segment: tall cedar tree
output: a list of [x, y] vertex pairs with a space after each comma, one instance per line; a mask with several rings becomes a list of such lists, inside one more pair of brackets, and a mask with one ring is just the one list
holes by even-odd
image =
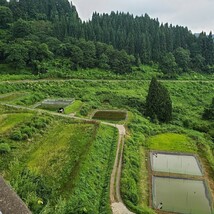
[[145, 115], [150, 117], [153, 121], [157, 119], [158, 120], [161, 122], [169, 122], [172, 118], [172, 102], [168, 91], [160, 82], [159, 83], [155, 77], [153, 77], [150, 84], [149, 89], [149, 91], [146, 100], [146, 104]]

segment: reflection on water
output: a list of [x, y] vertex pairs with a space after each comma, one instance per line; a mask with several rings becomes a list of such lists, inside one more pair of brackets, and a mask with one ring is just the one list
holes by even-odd
[[165, 211], [169, 211], [179, 213], [203, 214], [212, 214], [211, 208], [210, 201], [208, 197], [207, 189], [205, 183], [202, 181], [195, 180], [181, 179], [162, 177], [153, 177], [153, 207], [157, 209], [159, 208]]
[[202, 174], [201, 170], [199, 166], [198, 162], [194, 156], [186, 155], [165, 154], [159, 153], [151, 153], [151, 160], [152, 170], [155, 171], [171, 173], [177, 173], [184, 174], [201, 176]]

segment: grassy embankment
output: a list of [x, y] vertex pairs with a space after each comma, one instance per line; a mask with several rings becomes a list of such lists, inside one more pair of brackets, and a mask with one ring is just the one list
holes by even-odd
[[78, 100], [76, 100], [70, 105], [65, 107], [65, 114], [69, 114], [74, 113], [74, 114], [80, 111], [81, 108], [83, 104], [82, 101]]
[[[1, 140], [0, 145], [7, 144], [11, 149], [7, 151], [1, 150], [0, 164], [1, 162], [0, 172], [11, 184], [20, 196], [34, 213], [75, 213], [82, 210], [88, 210], [88, 213], [105, 213], [110, 213], [109, 188], [110, 175], [112, 168], [117, 141], [117, 134], [114, 128], [92, 123], [82, 123], [53, 116], [35, 113], [31, 114], [18, 110], [1, 106], [1, 118], [6, 112], [8, 116], [7, 122], [1, 129]], [[14, 110], [17, 117], [16, 121], [12, 120], [10, 116], [11, 109]]]

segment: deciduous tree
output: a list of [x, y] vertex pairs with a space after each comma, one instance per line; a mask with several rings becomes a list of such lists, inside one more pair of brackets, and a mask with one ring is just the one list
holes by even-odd
[[8, 27], [8, 23], [11, 23], [12, 21], [13, 16], [12, 12], [9, 8], [4, 6], [0, 6], [0, 28], [4, 28]]

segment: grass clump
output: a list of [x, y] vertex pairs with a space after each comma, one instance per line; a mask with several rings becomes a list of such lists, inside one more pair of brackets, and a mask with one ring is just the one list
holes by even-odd
[[6, 143], [1, 143], [0, 146], [0, 154], [9, 153], [11, 150], [10, 145]]

